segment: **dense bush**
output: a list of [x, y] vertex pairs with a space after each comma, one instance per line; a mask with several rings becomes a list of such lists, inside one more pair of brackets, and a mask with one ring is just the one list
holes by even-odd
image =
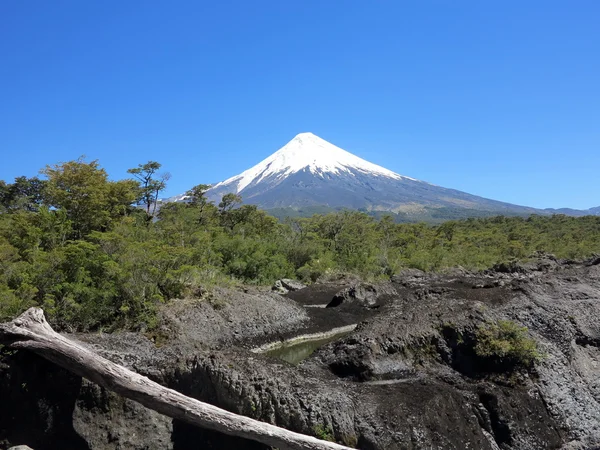
[[532, 364], [540, 359], [542, 355], [538, 348], [536, 341], [529, 337], [527, 328], [508, 320], [500, 320], [494, 323], [490, 323], [479, 327], [475, 335], [475, 340], [476, 344], [474, 348], [475, 352], [478, 356], [492, 360], [497, 365], [502, 365], [530, 367]]

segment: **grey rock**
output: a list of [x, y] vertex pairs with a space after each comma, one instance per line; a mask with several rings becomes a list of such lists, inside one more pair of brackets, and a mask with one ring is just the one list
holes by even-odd
[[191, 345], [214, 348], [235, 345], [274, 333], [292, 332], [303, 327], [309, 319], [306, 310], [292, 300], [273, 293], [249, 288], [245, 292], [229, 289], [216, 289], [208, 300], [175, 301], [161, 312], [161, 319], [167, 334], [171, 339]]
[[[321, 291], [313, 287], [293, 293], [295, 300], [248, 287], [246, 292], [219, 289], [211, 299], [173, 302], [162, 312], [160, 330], [167, 338], [159, 347], [140, 333], [86, 334], [72, 336], [102, 355], [173, 389], [223, 408], [312, 435], [318, 427], [331, 428], [336, 440], [358, 448], [379, 449], [508, 449], [523, 450], [595, 448], [600, 444], [600, 265], [556, 263], [540, 271], [537, 261], [523, 272], [434, 275], [410, 272], [394, 283], [354, 284], [341, 290], [346, 307], [305, 309], [297, 304], [304, 295], [307, 304], [320, 302], [320, 295], [340, 294], [340, 286], [328, 286]], [[248, 441], [217, 435], [170, 420], [75, 376], [30, 353], [21, 351], [0, 357], [0, 449], [24, 441], [33, 448], [112, 449], [262, 448]], [[530, 372], [521, 369], [509, 374], [491, 371], [465, 349], [475, 329], [483, 323], [500, 319], [509, 320], [525, 325], [545, 355]], [[356, 330], [340, 340], [325, 345], [297, 367], [246, 350], [256, 342], [302, 333], [315, 324], [343, 324], [363, 318]], [[481, 284], [487, 289], [472, 289]]]
[[338, 292], [327, 306], [328, 308], [335, 307], [344, 304], [353, 303], [357, 303], [365, 307], [372, 307], [376, 305], [377, 299], [377, 290], [373, 285], [367, 284], [359, 284], [344, 289]]
[[287, 294], [289, 291], [288, 289], [284, 287], [282, 282], [281, 280], [277, 280], [273, 285], [272, 287], [272, 291], [276, 292], [283, 295]]
[[294, 292], [306, 288], [306, 285], [298, 281], [290, 279], [281, 279], [276, 281], [272, 287], [272, 290], [276, 292], [281, 294], [285, 294], [289, 292]]
[[278, 281], [280, 281], [282, 286], [289, 291], [297, 291], [306, 288], [306, 285], [298, 281], [297, 281], [290, 279], [282, 279]]
[[588, 266], [599, 265], [600, 265], [600, 255], [597, 255], [593, 257], [586, 263]]
[[[81, 388], [73, 413], [73, 428], [87, 443], [93, 443], [93, 448], [107, 450], [114, 448], [114, 442], [118, 442], [122, 448], [132, 449], [167, 450], [173, 449], [173, 443], [171, 439], [173, 432], [173, 419], [148, 409], [130, 399], [125, 399], [94, 384], [84, 379]], [[102, 408], [90, 408], [90, 405], [102, 405]]]
[[372, 284], [364, 283], [357, 283], [349, 287], [343, 289], [336, 293], [331, 301], [327, 304], [327, 308], [336, 307], [342, 305], [359, 305], [366, 308], [372, 308], [379, 305], [384, 297], [388, 297], [396, 293], [396, 292], [392, 285], [388, 283], [383, 283], [376, 286]]
[[426, 277], [427, 274], [423, 271], [418, 269], [410, 268], [408, 269], [404, 269], [400, 272], [392, 277], [392, 281], [396, 281], [401, 280], [407, 278], [422, 278]]

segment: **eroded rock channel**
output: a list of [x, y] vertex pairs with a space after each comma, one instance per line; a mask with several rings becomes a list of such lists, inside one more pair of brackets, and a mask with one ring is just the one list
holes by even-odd
[[[476, 273], [457, 270], [444, 274], [426, 274], [412, 269], [396, 275], [389, 282], [370, 285], [348, 280], [315, 285], [284, 295], [247, 287], [245, 291], [220, 290], [209, 299], [176, 301], [163, 311], [159, 329], [152, 333], [89, 334], [72, 336], [108, 358], [185, 394], [241, 414], [362, 449], [499, 449], [593, 448], [600, 443], [600, 267], [597, 260], [577, 263], [546, 258], [534, 263]], [[257, 443], [221, 436], [177, 422], [116, 396], [27, 352], [4, 352], [0, 364], [0, 448], [24, 443], [35, 449], [253, 449], [264, 448]], [[481, 351], [482, 329], [490, 324], [510, 324], [513, 335], [524, 325], [537, 345], [538, 357], [529, 366], [516, 358], [497, 360]], [[255, 351], [270, 345], [356, 325], [355, 329], [321, 344], [305, 359], [291, 363]]]

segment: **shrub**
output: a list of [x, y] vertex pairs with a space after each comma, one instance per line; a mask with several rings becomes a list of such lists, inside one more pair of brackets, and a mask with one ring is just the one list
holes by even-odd
[[475, 335], [476, 341], [474, 349], [476, 354], [481, 357], [490, 359], [502, 365], [520, 365], [525, 367], [529, 367], [535, 362], [540, 360], [542, 355], [538, 349], [536, 341], [529, 337], [527, 328], [509, 320], [500, 320], [494, 323], [489, 323], [478, 328]]
[[314, 432], [316, 436], [317, 437], [322, 440], [333, 442], [335, 442], [334, 433], [332, 427], [329, 425], [317, 424], [314, 428]]

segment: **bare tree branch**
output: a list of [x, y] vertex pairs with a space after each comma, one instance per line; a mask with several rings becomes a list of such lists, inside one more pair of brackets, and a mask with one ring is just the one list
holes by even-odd
[[6, 343], [13, 348], [30, 350], [72, 372], [88, 379], [109, 390], [140, 403], [145, 406], [167, 416], [195, 425], [230, 435], [253, 440], [283, 450], [297, 450], [301, 449], [320, 450], [337, 450], [350, 448], [334, 443], [324, 441], [226, 411], [222, 409], [186, 396], [178, 392], [163, 386], [122, 366], [115, 364], [72, 340], [55, 332], [45, 319], [41, 308], [31, 308], [9, 323], [0, 324], [0, 340]]

